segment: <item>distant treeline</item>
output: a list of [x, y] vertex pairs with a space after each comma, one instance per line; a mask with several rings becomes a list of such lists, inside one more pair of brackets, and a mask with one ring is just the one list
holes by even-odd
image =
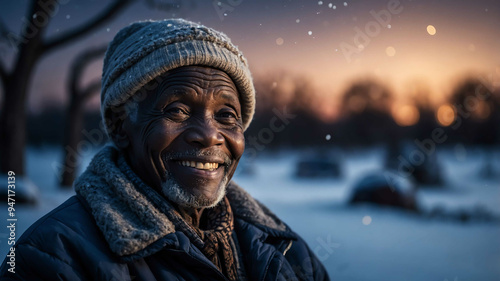
[[[256, 83], [258, 93], [257, 110], [254, 120], [246, 133], [247, 149], [259, 151], [265, 148], [309, 146], [360, 146], [384, 143], [393, 144], [403, 140], [408, 141], [431, 139], [438, 134], [440, 140], [445, 139], [446, 143], [456, 143], [484, 145], [500, 144], [500, 95], [498, 91], [491, 91], [477, 80], [469, 79], [458, 85], [455, 90], [448, 98], [447, 105], [442, 108], [434, 108], [425, 103], [421, 95], [412, 105], [418, 113], [418, 119], [412, 124], [403, 126], [396, 122], [393, 111], [394, 107], [391, 93], [378, 82], [366, 80], [353, 84], [343, 95], [340, 106], [340, 117], [333, 121], [324, 121], [317, 113], [318, 102], [314, 102], [314, 90], [305, 79], [288, 79], [295, 84], [286, 86], [287, 93], [280, 92], [279, 84], [270, 79], [266, 81], [260, 80]], [[52, 108], [35, 115], [30, 115], [28, 119], [28, 142], [33, 145], [48, 144], [63, 144], [66, 115], [65, 108]], [[100, 112], [94, 111], [85, 113], [84, 129], [88, 131], [100, 128]], [[285, 94], [288, 98], [282, 99]]]

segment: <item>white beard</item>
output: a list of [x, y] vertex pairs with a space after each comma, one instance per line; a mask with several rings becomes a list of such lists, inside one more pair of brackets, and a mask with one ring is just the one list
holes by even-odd
[[178, 205], [183, 207], [196, 208], [211, 208], [216, 206], [224, 197], [226, 192], [226, 188], [229, 180], [227, 174], [223, 178], [216, 192], [217, 192], [215, 199], [210, 199], [203, 195], [197, 196], [194, 195], [182, 188], [180, 185], [167, 171], [166, 174], [166, 180], [162, 184], [162, 194], [167, 198]]

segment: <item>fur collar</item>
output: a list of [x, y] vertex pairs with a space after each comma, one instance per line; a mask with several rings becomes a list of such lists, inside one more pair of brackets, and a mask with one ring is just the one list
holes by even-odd
[[[85, 198], [91, 209], [97, 225], [103, 234], [112, 251], [119, 256], [133, 255], [169, 234], [175, 232], [175, 226], [179, 223], [185, 223], [175, 212], [172, 206], [158, 194], [141, 182], [131, 181], [122, 171], [117, 164], [120, 154], [118, 150], [111, 146], [107, 146], [96, 154], [84, 173], [76, 180], [74, 185], [76, 193]], [[282, 222], [268, 209], [232, 181], [227, 188], [227, 195], [235, 216], [254, 224], [259, 224], [278, 231], [287, 231], [287, 226]], [[199, 240], [196, 244], [203, 243]]]

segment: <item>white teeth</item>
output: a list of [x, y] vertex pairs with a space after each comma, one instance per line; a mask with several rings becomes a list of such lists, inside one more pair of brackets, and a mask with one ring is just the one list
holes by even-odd
[[190, 167], [198, 169], [207, 170], [213, 170], [218, 168], [219, 167], [219, 163], [206, 163], [191, 161], [179, 161], [179, 164], [183, 166]]

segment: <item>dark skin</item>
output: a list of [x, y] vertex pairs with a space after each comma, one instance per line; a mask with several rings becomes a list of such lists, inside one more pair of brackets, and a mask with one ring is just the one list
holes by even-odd
[[[168, 174], [176, 180], [181, 188], [193, 195], [213, 202], [219, 193], [224, 177], [231, 178], [244, 151], [244, 139], [240, 105], [237, 89], [228, 75], [217, 69], [199, 66], [187, 66], [172, 70], [163, 76], [158, 86], [148, 87], [147, 96], [137, 104], [136, 116], [128, 116], [123, 120], [112, 114], [110, 119], [117, 125], [112, 137], [116, 145], [124, 151], [127, 159], [133, 170], [145, 183], [159, 191]], [[198, 225], [203, 208], [185, 208], [178, 206], [183, 209], [181, 213], [187, 214], [193, 219], [193, 224]], [[194, 163], [196, 167], [189, 166]]]

